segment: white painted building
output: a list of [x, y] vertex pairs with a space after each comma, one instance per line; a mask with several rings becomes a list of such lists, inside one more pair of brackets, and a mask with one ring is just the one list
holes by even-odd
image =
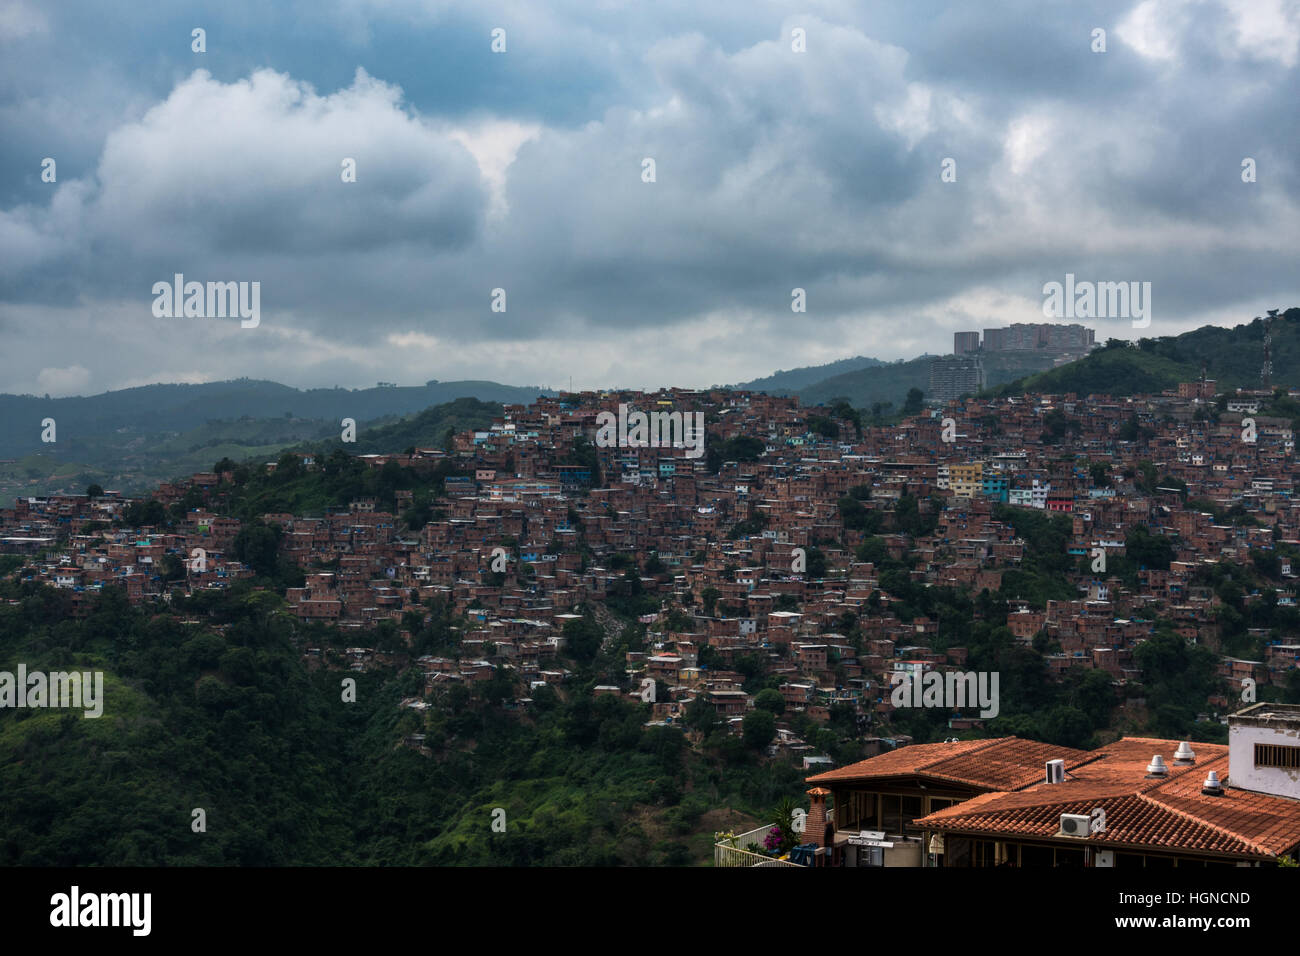
[[1041, 482], [1037, 479], [1033, 479], [1031, 486], [1026, 488], [1010, 488], [1009, 493], [1008, 503], [1012, 505], [1045, 509], [1051, 486], [1049, 482]]
[[1229, 717], [1229, 786], [1236, 788], [1300, 800], [1300, 705], [1257, 703]]

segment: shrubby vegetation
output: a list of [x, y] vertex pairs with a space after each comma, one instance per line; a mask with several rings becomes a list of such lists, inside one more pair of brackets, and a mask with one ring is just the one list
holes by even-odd
[[[761, 815], [781, 797], [799, 794], [802, 775], [787, 763], [754, 761], [766, 729], [748, 729], [745, 738], [726, 736], [713, 714], [696, 708], [690, 723], [705, 733], [699, 753], [691, 750], [680, 728], [646, 727], [648, 704], [591, 694], [593, 686], [622, 677], [623, 654], [643, 641], [642, 630], [629, 626], [609, 640], [591, 616], [570, 624], [572, 681], [561, 689], [538, 687], [527, 710], [516, 707], [514, 682], [501, 678], [438, 691], [426, 716], [396, 704], [421, 692], [422, 677], [415, 670], [307, 670], [301, 649], [318, 646], [327, 658], [347, 640], [329, 625], [296, 623], [275, 593], [241, 582], [226, 593], [203, 593], [165, 613], [129, 606], [120, 592], [107, 589], [86, 618], [71, 617], [65, 592], [9, 581], [0, 584], [0, 669], [101, 669], [107, 677], [104, 716], [97, 720], [56, 710], [5, 709], [0, 719], [0, 865], [688, 864], [708, 861], [713, 827], [704, 814], [722, 805]], [[458, 625], [436, 602], [424, 617], [409, 615], [415, 653], [458, 654]], [[424, 733], [429, 756], [399, 744], [411, 733]], [[356, 703], [341, 701], [341, 678], [357, 679]], [[507, 831], [494, 834], [490, 822], [494, 808], [506, 810]], [[191, 832], [192, 809], [206, 810], [207, 833]], [[376, 645], [405, 649], [394, 635], [376, 635]]]

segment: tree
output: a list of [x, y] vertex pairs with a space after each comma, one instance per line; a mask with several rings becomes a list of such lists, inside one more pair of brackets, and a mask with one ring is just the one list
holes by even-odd
[[861, 561], [880, 565], [889, 559], [888, 548], [883, 538], [873, 536], [865, 539], [856, 552], [856, 557]]
[[777, 849], [782, 853], [787, 852], [800, 842], [800, 834], [795, 828], [794, 824], [797, 811], [801, 809], [792, 797], [786, 796], [781, 799], [774, 810], [773, 814], [780, 832], [780, 843]]
[[1047, 712], [1042, 718], [1041, 725], [1043, 735], [1047, 742], [1083, 750], [1091, 734], [1090, 722], [1086, 714], [1077, 708], [1066, 705], [1058, 705]]
[[1275, 580], [1279, 578], [1281, 571], [1281, 560], [1276, 552], [1251, 549], [1249, 553], [1252, 562], [1259, 573], [1268, 578]]
[[808, 417], [807, 424], [809, 431], [820, 436], [833, 440], [839, 438], [839, 427], [831, 418], [813, 415]]
[[153, 527], [165, 525], [167, 520], [166, 511], [161, 502], [153, 498], [142, 502], [136, 501], [132, 502], [123, 509], [121, 519], [123, 523], [129, 527]]
[[1300, 704], [1300, 668], [1292, 668], [1287, 673], [1284, 689], [1284, 702], [1292, 704]]
[[776, 721], [772, 713], [766, 710], [756, 709], [747, 713], [742, 722], [742, 734], [744, 745], [752, 750], [762, 750], [776, 737]]
[[603, 483], [601, 473], [600, 462], [596, 446], [583, 435], [577, 435], [574, 440], [571, 452], [560, 464], [575, 465], [588, 469], [590, 477], [590, 483], [598, 487]]
[[692, 729], [697, 731], [706, 737], [719, 727], [721, 723], [714, 706], [709, 703], [702, 695], [695, 698], [688, 704], [684, 718], [685, 724]]
[[274, 474], [277, 483], [288, 483], [302, 474], [303, 468], [301, 456], [290, 452], [284, 452], [277, 461]]
[[908, 391], [902, 410], [903, 415], [912, 415], [917, 414], [922, 411], [923, 405], [924, 394], [921, 389], [914, 387]]
[[771, 688], [767, 688], [759, 692], [755, 698], [755, 707], [769, 712], [775, 715], [783, 714], [785, 709], [785, 700], [779, 691]]
[[273, 577], [277, 570], [278, 552], [279, 542], [283, 532], [279, 525], [269, 525], [259, 522], [244, 526], [236, 536], [233, 543], [233, 551], [237, 559], [253, 570], [258, 576]]
[[98, 483], [94, 483], [89, 485], [86, 492], [87, 497], [91, 499], [103, 496], [105, 490]]
[[570, 620], [565, 625], [563, 631], [569, 653], [576, 661], [589, 662], [594, 659], [603, 641], [603, 631], [590, 616], [585, 616], [578, 620]]
[[1181, 636], [1169, 631], [1159, 631], [1150, 638], [1138, 644], [1134, 651], [1134, 657], [1142, 672], [1142, 682], [1147, 691], [1148, 707], [1154, 717], [1153, 727], [1160, 736], [1177, 737], [1189, 731], [1194, 722], [1196, 710], [1203, 706], [1206, 698], [1216, 687], [1217, 656], [1202, 645], [1189, 645]]
[[894, 516], [895, 524], [899, 532], [915, 537], [925, 536], [933, 532], [938, 525], [938, 515], [932, 510], [929, 514], [921, 515], [918, 500], [914, 496], [905, 493], [899, 497], [895, 505]]
[[875, 534], [879, 529], [881, 521], [878, 511], [868, 509], [862, 505], [858, 497], [853, 494], [839, 499], [837, 506], [846, 529], [863, 531], [869, 534]]
[[862, 420], [860, 411], [852, 407], [848, 399], [843, 397], [838, 397], [831, 400], [831, 416], [847, 421], [853, 425], [856, 437], [860, 439], [862, 435]]
[[1126, 534], [1125, 556], [1145, 568], [1167, 570], [1176, 553], [1173, 543], [1166, 536], [1154, 534], [1144, 525], [1136, 525]]
[[159, 566], [160, 578], [165, 582], [177, 581], [185, 578], [186, 574], [185, 566], [179, 555], [175, 553], [167, 553], [162, 556]]
[[1140, 424], [1137, 414], [1132, 413], [1129, 418], [1120, 428], [1118, 434], [1119, 439], [1123, 441], [1136, 441], [1142, 438], [1150, 438], [1153, 434], [1149, 429], [1143, 428]]
[[765, 450], [765, 443], [756, 437], [745, 435], [737, 435], [723, 442], [721, 452], [724, 460], [732, 460], [740, 462], [756, 462]]

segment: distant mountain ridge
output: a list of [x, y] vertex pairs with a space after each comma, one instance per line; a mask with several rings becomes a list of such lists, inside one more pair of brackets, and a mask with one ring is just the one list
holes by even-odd
[[861, 356], [839, 360], [825, 365], [801, 367], [789, 370], [780, 370], [770, 375], [730, 387], [740, 390], [759, 391], [775, 394], [784, 394], [844, 373], [860, 370], [887, 364], [878, 359]]
[[[28, 454], [46, 452], [58, 453], [76, 444], [82, 462], [95, 459], [94, 447], [107, 440], [119, 449], [137, 438], [168, 432], [186, 432], [214, 421], [281, 419], [314, 420], [336, 424], [346, 416], [359, 422], [389, 416], [406, 415], [462, 398], [498, 403], [530, 402], [554, 392], [538, 387], [516, 387], [489, 381], [428, 382], [422, 386], [380, 386], [362, 389], [318, 388], [303, 390], [265, 380], [244, 379], [200, 384], [156, 384], [85, 397], [45, 398], [28, 395], [0, 394], [0, 458], [18, 458]], [[55, 419], [57, 441], [52, 445], [41, 442], [42, 419]]]
[[[0, 507], [16, 496], [82, 491], [92, 482], [130, 494], [149, 490], [160, 481], [208, 469], [220, 458], [273, 460], [285, 449], [338, 441], [344, 417], [356, 420], [358, 442], [345, 446], [350, 450], [398, 450], [410, 444], [441, 444], [447, 427], [472, 427], [499, 413], [501, 404], [530, 403], [551, 390], [481, 381], [430, 382], [416, 387], [379, 386], [361, 389], [299, 389], [267, 381], [245, 379], [194, 385], [158, 384], [87, 397], [43, 398], [27, 395], [0, 395]], [[54, 419], [54, 442], [41, 441], [45, 419]], [[382, 441], [402, 442], [395, 448], [377, 448]]]

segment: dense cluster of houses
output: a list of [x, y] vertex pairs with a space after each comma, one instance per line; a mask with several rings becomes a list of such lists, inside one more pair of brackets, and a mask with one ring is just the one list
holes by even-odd
[[[429, 684], [484, 679], [509, 666], [524, 685], [564, 680], [557, 662], [566, 621], [626, 590], [661, 598], [663, 610], [644, 615], [652, 649], [629, 655], [627, 682], [597, 692], [638, 694], [646, 676], [670, 691], [655, 700], [655, 720], [671, 723], [700, 694], [734, 723], [753, 706], [734, 661], [757, 655], [780, 680], [787, 708], [824, 722], [838, 703], [872, 718], [888, 718], [891, 674], [963, 667], [965, 648], [930, 649], [938, 621], [900, 618], [874, 564], [856, 556], [869, 531], [846, 525], [843, 498], [881, 516], [875, 531], [890, 557], [908, 563], [915, 583], [998, 591], [1008, 570], [1021, 566], [1027, 545], [995, 511], [999, 504], [1068, 515], [1072, 556], [1123, 555], [1128, 531], [1142, 524], [1176, 544], [1170, 569], [1143, 569], [1136, 589], [1103, 572], [1080, 576], [1078, 598], [1034, 606], [1010, 592], [1006, 626], [1024, 643], [1046, 633], [1054, 671], [1080, 666], [1105, 670], [1118, 681], [1134, 676], [1133, 648], [1164, 618], [1189, 640], [1214, 644], [1219, 596], [1193, 579], [1204, 562], [1244, 562], [1248, 552], [1300, 544], [1300, 503], [1296, 502], [1294, 438], [1288, 421], [1258, 415], [1262, 395], [1236, 394], [1220, 411], [1212, 382], [1201, 381], [1158, 395], [1119, 398], [1043, 395], [971, 400], [907, 417], [899, 424], [859, 427], [788, 398], [721, 389], [566, 394], [506, 408], [490, 429], [457, 433], [447, 448], [364, 457], [372, 467], [455, 468], [433, 519], [415, 531], [402, 518], [413, 492], [397, 491], [394, 511], [362, 498], [314, 515], [265, 514], [282, 528], [281, 553], [304, 570], [306, 584], [285, 594], [294, 615], [352, 631], [362, 651], [375, 624], [425, 610], [433, 597], [470, 622], [456, 659], [421, 659]], [[21, 498], [0, 513], [0, 552], [31, 555], [17, 574], [69, 590], [77, 603], [110, 581], [124, 586], [132, 602], [166, 599], [173, 589], [220, 588], [251, 573], [230, 551], [241, 524], [220, 507], [234, 475], [207, 473], [163, 485], [152, 496], [165, 505], [203, 500], [170, 527], [122, 527], [125, 500], [118, 495]], [[663, 416], [704, 414], [709, 454], [693, 454], [684, 443], [630, 446], [599, 441], [598, 416], [621, 406]], [[1262, 660], [1222, 659], [1226, 681], [1278, 682], [1300, 659], [1300, 639], [1272, 639]], [[938, 524], [932, 534], [903, 533], [891, 516], [905, 495]], [[1294, 571], [1284, 559], [1273, 595], [1245, 595], [1295, 605]], [[1250, 520], [1223, 524], [1191, 500], [1246, 514]], [[1142, 485], [1144, 461], [1178, 488]], [[843, 632], [860, 627], [858, 648]], [[979, 721], [957, 717], [956, 730]]]

